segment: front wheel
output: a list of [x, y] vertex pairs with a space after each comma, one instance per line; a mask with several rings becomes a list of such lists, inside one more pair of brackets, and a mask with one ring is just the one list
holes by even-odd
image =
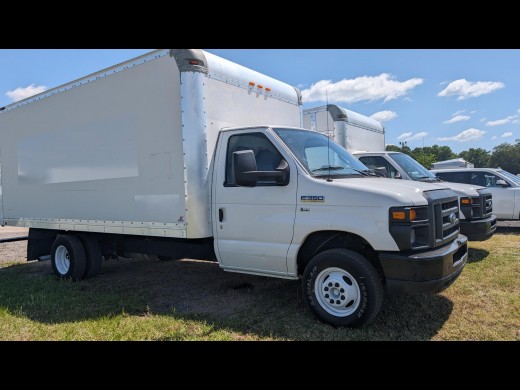
[[315, 256], [306, 267], [303, 277], [303, 288], [310, 308], [317, 318], [334, 326], [360, 327], [368, 324], [375, 319], [381, 307], [383, 299], [383, 288], [381, 280], [374, 266], [360, 254], [350, 250], [338, 248], [327, 250]]

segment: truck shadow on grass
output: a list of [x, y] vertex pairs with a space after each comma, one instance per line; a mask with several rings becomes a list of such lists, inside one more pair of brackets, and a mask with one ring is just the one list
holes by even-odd
[[516, 234], [516, 235], [520, 234], [520, 226], [497, 226], [496, 233], [503, 234]]
[[[215, 263], [188, 260], [163, 262], [126, 259], [121, 261], [109, 261], [104, 264], [103, 274], [95, 278], [77, 283], [58, 279], [51, 273], [50, 263], [31, 263], [14, 265], [0, 269], [0, 308], [15, 316], [46, 324], [65, 323], [120, 315], [124, 313], [131, 316], [159, 315], [173, 320], [202, 321], [214, 331], [225, 330], [239, 335], [251, 335], [255, 338], [267, 338], [297, 340], [430, 340], [439, 330], [449, 317], [453, 307], [452, 301], [441, 295], [391, 296], [386, 298], [379, 316], [373, 324], [363, 329], [334, 328], [318, 322], [306, 306], [299, 281], [293, 281], [223, 272]], [[178, 340], [180, 335], [173, 333], [156, 338], [162, 340]]]
[[479, 262], [487, 258], [489, 254], [489, 251], [483, 249], [473, 248], [469, 248], [468, 251], [468, 263], [474, 263]]

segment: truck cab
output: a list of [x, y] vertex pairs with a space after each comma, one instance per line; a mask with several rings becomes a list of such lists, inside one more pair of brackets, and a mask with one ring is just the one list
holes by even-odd
[[493, 210], [493, 197], [491, 191], [482, 186], [449, 182], [445, 182], [433, 174], [411, 157], [406, 154], [398, 152], [385, 151], [383, 152], [355, 152], [354, 155], [362, 162], [369, 167], [383, 171], [387, 177], [395, 179], [411, 180], [444, 185], [456, 192], [459, 198], [461, 215], [461, 233], [468, 237], [469, 240], [474, 241], [486, 240], [492, 236], [496, 230], [496, 216], [492, 214]]

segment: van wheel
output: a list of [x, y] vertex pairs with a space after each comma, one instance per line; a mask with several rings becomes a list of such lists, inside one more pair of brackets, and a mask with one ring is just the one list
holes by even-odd
[[324, 251], [315, 256], [306, 267], [303, 277], [303, 288], [309, 307], [319, 320], [334, 326], [360, 327], [368, 324], [375, 319], [380, 310], [383, 299], [383, 286], [377, 271], [369, 261], [361, 255], [351, 250], [338, 248]]
[[85, 274], [86, 264], [86, 259], [85, 250], [81, 241], [78, 237], [71, 235], [58, 235], [53, 244], [51, 252], [51, 262], [54, 273], [62, 278], [70, 278], [76, 281], [81, 280]]
[[101, 273], [102, 263], [102, 253], [100, 245], [98, 241], [92, 237], [85, 235], [79, 235], [85, 249], [86, 258], [86, 262], [85, 273], [84, 278], [90, 278], [95, 276]]

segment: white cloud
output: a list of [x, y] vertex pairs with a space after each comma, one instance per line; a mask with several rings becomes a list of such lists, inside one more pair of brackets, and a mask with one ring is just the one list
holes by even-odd
[[445, 124], [450, 124], [462, 121], [464, 121], [468, 120], [472, 117], [465, 115], [456, 115], [450, 119], [443, 122]]
[[517, 118], [517, 115], [512, 115], [514, 116], [509, 116], [506, 118], [493, 121], [488, 121], [486, 124], [486, 126], [496, 126], [505, 124], [510, 123], [516, 118]]
[[484, 117], [479, 121], [482, 122], [483, 122], [487, 120], [487, 119], [488, 118]]
[[397, 139], [400, 141], [411, 141], [421, 139], [428, 135], [428, 133], [426, 132], [421, 132], [414, 134], [411, 132], [404, 132], [406, 133], [402, 133]]
[[458, 134], [458, 135], [450, 137], [443, 137], [437, 138], [437, 140], [442, 141], [454, 141], [461, 142], [474, 141], [479, 139], [487, 132], [472, 128], [469, 129], [465, 130]]
[[477, 97], [482, 95], [491, 93], [506, 86], [502, 82], [482, 81], [472, 82], [465, 79], [460, 79], [451, 82], [446, 88], [439, 92], [437, 96], [451, 96], [453, 95], [458, 96], [457, 100], [461, 100], [472, 97]]
[[394, 119], [398, 116], [396, 112], [391, 111], [387, 110], [383, 110], [385, 111], [380, 111], [373, 114], [369, 117], [381, 122], [385, 122]]
[[495, 135], [496, 136], [492, 136], [491, 139], [494, 140], [498, 137]]
[[506, 132], [502, 134], [501, 137], [504, 138], [511, 137], [513, 133], [511, 132]]
[[423, 83], [423, 79], [419, 78], [413, 78], [402, 82], [395, 79], [395, 77], [387, 73], [383, 73], [377, 76], [363, 76], [352, 79], [344, 79], [335, 83], [330, 80], [321, 80], [311, 85], [311, 87], [302, 91], [303, 102], [307, 102], [326, 101], [328, 96], [328, 102], [338, 102], [351, 103], [365, 100], [372, 101], [382, 99], [386, 102], [404, 96], [415, 87]]
[[24, 88], [20, 86], [14, 90], [8, 91], [6, 92], [6, 96], [10, 98], [14, 102], [22, 100], [45, 91], [48, 89], [47, 87], [42, 85], [36, 87], [34, 83]]
[[412, 134], [412, 132], [405, 132], [398, 136], [398, 138], [396, 138], [400, 141], [403, 140], [407, 140]]
[[463, 113], [467, 111], [465, 110], [459, 110], [457, 111], [450, 116], [454, 117]]

